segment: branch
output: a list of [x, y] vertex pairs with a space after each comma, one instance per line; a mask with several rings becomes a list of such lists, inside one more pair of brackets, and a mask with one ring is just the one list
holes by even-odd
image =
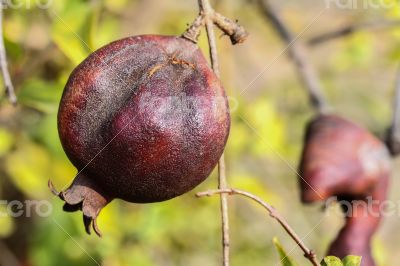
[[248, 32], [240, 25], [236, 22], [216, 12], [214, 12], [213, 19], [215, 25], [227, 35], [229, 36], [233, 45], [240, 43], [242, 43], [246, 40], [248, 36]]
[[290, 226], [283, 217], [277, 210], [267, 203], [258, 197], [248, 192], [240, 190], [234, 189], [220, 189], [218, 190], [210, 190], [205, 192], [201, 192], [196, 194], [197, 197], [210, 197], [217, 194], [226, 195], [238, 195], [243, 196], [252, 200], [256, 202], [266, 209], [271, 217], [275, 219], [284, 229], [302, 250], [304, 252], [304, 256], [315, 266], [320, 266], [319, 260], [317, 258], [316, 254], [305, 245], [301, 239]]
[[11, 80], [10, 74], [8, 70], [6, 53], [5, 48], [4, 42], [3, 27], [3, 9], [4, 9], [6, 5], [6, 1], [3, 0], [1, 3], [0, 10], [0, 66], [3, 78], [4, 86], [5, 86], [6, 94], [7, 95], [10, 102], [14, 105], [16, 104], [17, 100], [14, 90], [14, 87]]
[[[208, 0], [198, 0], [199, 10], [200, 11], [198, 16], [194, 21], [182, 35], [182, 37], [187, 39], [197, 44], [201, 29], [204, 25], [207, 32], [211, 65], [214, 72], [217, 77], [220, 78], [219, 63], [214, 29], [214, 25], [218, 27], [225, 34], [229, 36], [233, 45], [244, 42], [248, 36], [247, 31], [235, 21], [225, 17], [214, 10]], [[230, 242], [229, 227], [228, 204], [227, 195], [221, 193], [221, 209], [223, 260], [223, 266], [229, 266], [230, 262]], [[223, 153], [218, 163], [218, 189], [225, 189], [227, 185], [224, 154]]]
[[15, 266], [19, 266], [21, 265], [18, 260], [17, 258], [7, 246], [3, 241], [0, 241], [0, 265]]
[[388, 148], [393, 156], [400, 154], [400, 67], [397, 75], [397, 79], [395, 89], [395, 94], [393, 110], [393, 116], [390, 128], [388, 130], [386, 141]]
[[[210, 56], [212, 68], [217, 77], [220, 78], [219, 64], [216, 44], [216, 40], [214, 30], [214, 24], [213, 17], [215, 13], [210, 4], [208, 0], [198, 0], [200, 11], [204, 16], [206, 29], [207, 33], [210, 52]], [[227, 194], [221, 194], [220, 205], [221, 203], [221, 211], [222, 233], [223, 260], [223, 266], [229, 266], [230, 262], [230, 245], [229, 224], [228, 203]], [[223, 153], [218, 164], [218, 189], [225, 189], [227, 185], [225, 166], [225, 160]]]
[[320, 81], [311, 65], [308, 61], [304, 48], [297, 40], [287, 28], [280, 16], [268, 0], [258, 0], [260, 8], [263, 14], [272, 24], [284, 42], [288, 44], [287, 48], [291, 58], [294, 62], [297, 68], [298, 73], [305, 87], [308, 91], [311, 104], [319, 113], [324, 113], [328, 111], [329, 107], [325, 99]]
[[387, 21], [383, 20], [379, 20], [381, 21], [366, 22], [355, 25], [349, 25], [339, 29], [324, 33], [320, 35], [310, 38], [307, 42], [309, 46], [313, 46], [321, 44], [328, 41], [343, 37], [365, 30], [376, 30], [388, 27], [395, 27], [400, 25], [400, 20], [391, 20]]
[[236, 22], [218, 13], [210, 7], [206, 13], [202, 7], [208, 5], [203, 5], [202, 1], [198, 0], [200, 8], [200, 14], [181, 36], [197, 44], [201, 29], [206, 23], [208, 20], [211, 24], [215, 24], [224, 34], [229, 36], [233, 45], [244, 42], [248, 36], [248, 32], [240, 25]]

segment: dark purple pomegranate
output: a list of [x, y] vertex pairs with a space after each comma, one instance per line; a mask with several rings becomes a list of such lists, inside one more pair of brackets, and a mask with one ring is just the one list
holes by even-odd
[[223, 87], [197, 46], [191, 42], [179, 37], [148, 35], [143, 35], [116, 41], [100, 49], [92, 54], [73, 71], [66, 86], [61, 102], [58, 117], [59, 134], [66, 154], [79, 171], [71, 186], [58, 194], [50, 183], [53, 192], [66, 202], [64, 206], [64, 211], [73, 211], [82, 210], [86, 230], [89, 234], [91, 225], [99, 236], [101, 234], [95, 221], [102, 208], [113, 199], [117, 198], [136, 203], [147, 203], [164, 201], [186, 193], [206, 179], [214, 168], [223, 152], [229, 132], [230, 124], [229, 108]]

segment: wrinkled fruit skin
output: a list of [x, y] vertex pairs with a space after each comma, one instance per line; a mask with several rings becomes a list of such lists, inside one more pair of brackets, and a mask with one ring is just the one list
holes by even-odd
[[[382, 208], [381, 203], [386, 200], [391, 166], [389, 152], [384, 144], [366, 130], [351, 122], [334, 115], [320, 115], [310, 122], [307, 128], [304, 147], [299, 172], [302, 177], [300, 181], [303, 202], [308, 203], [324, 200], [334, 196], [341, 202], [346, 219], [346, 223], [330, 246], [328, 254], [342, 258], [348, 255], [355, 255], [362, 256], [362, 266], [374, 266], [375, 263], [371, 254], [371, 240], [378, 227], [382, 217]], [[367, 204], [368, 198], [373, 204]]]
[[229, 107], [223, 87], [211, 69], [198, 47], [191, 42], [179, 37], [146, 35], [127, 38], [111, 43], [92, 54], [73, 71], [65, 88], [59, 109], [58, 120], [59, 135], [66, 154], [80, 172], [69, 189], [57, 194], [66, 202], [64, 209], [68, 211], [82, 209], [87, 232], [92, 221], [95, 231], [99, 233], [96, 223], [96, 218], [101, 209], [114, 198], [137, 203], [147, 203], [164, 201], [186, 193], [206, 179], [214, 168], [223, 152], [228, 137], [230, 125]]

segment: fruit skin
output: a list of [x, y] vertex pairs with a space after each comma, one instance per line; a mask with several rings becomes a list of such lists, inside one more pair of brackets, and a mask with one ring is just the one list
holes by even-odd
[[[346, 219], [345, 225], [330, 246], [328, 254], [342, 258], [348, 255], [359, 255], [363, 257], [361, 266], [375, 266], [371, 253], [371, 240], [379, 225], [382, 218], [382, 203], [386, 200], [391, 166], [391, 158], [385, 145], [366, 130], [351, 122], [335, 115], [320, 115], [311, 121], [307, 128], [303, 152], [299, 170], [302, 201], [308, 203], [327, 199], [335, 196], [342, 205]], [[368, 201], [373, 203], [368, 205]]]
[[83, 210], [85, 224], [88, 232], [92, 221], [95, 231], [99, 233], [95, 220], [102, 207], [115, 198], [137, 203], [146, 203], [164, 201], [188, 192], [207, 178], [216, 165], [223, 152], [229, 134], [230, 122], [229, 108], [224, 90], [219, 80], [212, 71], [198, 47], [191, 42], [179, 37], [152, 35], [142, 35], [128, 38], [113, 42], [93, 53], [73, 71], [63, 93], [58, 116], [58, 126], [60, 138], [66, 154], [79, 171], [72, 185], [65, 191], [58, 194], [50, 183], [51, 190], [66, 201], [65, 211]]
[[299, 173], [302, 177], [300, 184], [302, 195], [302, 201], [308, 203], [327, 199], [333, 196], [340, 196], [353, 198], [369, 196], [380, 181], [382, 177], [389, 174], [391, 166], [391, 162], [390, 155], [386, 147], [381, 141], [366, 130], [355, 124], [336, 115], [319, 115], [309, 123], [306, 131], [305, 140], [302, 156], [299, 168]]
[[388, 190], [389, 180], [389, 176], [383, 176], [381, 180], [371, 194], [370, 199], [371, 204], [367, 205], [367, 200], [348, 200], [348, 204], [344, 199], [338, 199], [342, 202], [346, 204], [347, 207], [350, 202], [352, 210], [353, 211], [346, 213], [346, 219], [345, 226], [340, 231], [337, 237], [331, 244], [327, 254], [343, 258], [348, 255], [353, 254], [360, 256], [362, 256], [362, 261], [361, 266], [374, 266], [376, 265], [372, 256], [371, 245], [372, 238], [374, 234], [378, 229], [383, 216], [382, 211], [385, 207], [381, 204], [386, 200]]

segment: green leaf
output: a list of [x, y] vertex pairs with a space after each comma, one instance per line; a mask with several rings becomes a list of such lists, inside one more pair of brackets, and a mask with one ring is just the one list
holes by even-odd
[[287, 253], [283, 248], [278, 239], [275, 237], [274, 239], [273, 237], [273, 242], [280, 256], [281, 260], [281, 265], [284, 266], [296, 266], [297, 264], [289, 257]]
[[342, 261], [338, 258], [333, 256], [329, 256], [324, 258], [321, 264], [323, 266], [343, 266], [343, 265]]
[[81, 39], [86, 40], [87, 47], [85, 47], [91, 51], [93, 51], [97, 49], [96, 41], [99, 22], [100, 18], [100, 14], [102, 10], [103, 6], [101, 2], [96, 2], [98, 3], [92, 4], [94, 5], [88, 13], [82, 26], [80, 30], [82, 34]]
[[28, 83], [24, 84], [18, 94], [18, 101], [22, 104], [46, 113], [52, 112], [56, 112], [58, 108], [58, 104], [61, 98], [63, 88], [60, 84], [46, 82], [39, 80], [30, 80]]
[[7, 237], [13, 233], [15, 229], [15, 226], [13, 218], [8, 214], [7, 207], [3, 205], [0, 205], [0, 238], [5, 238]]
[[7, 53], [7, 57], [14, 60], [19, 59], [22, 57], [23, 57], [23, 50], [19, 44], [10, 40], [6, 37], [5, 36], [4, 40], [6, 48]]
[[5, 169], [11, 180], [19, 190], [23, 192], [29, 197], [37, 199], [43, 198], [43, 195], [48, 194], [48, 188], [46, 183], [51, 177], [51, 159], [47, 151], [43, 147], [28, 141], [20, 141], [17, 148], [5, 158]]
[[12, 134], [4, 128], [0, 128], [0, 156], [2, 156], [4, 155], [10, 150], [14, 143], [14, 138]]
[[77, 1], [68, 1], [64, 9], [55, 15], [52, 31], [52, 38], [62, 52], [76, 65], [82, 62], [91, 52], [89, 37], [90, 35], [90, 25], [88, 28], [88, 21], [90, 21], [91, 11], [90, 6], [84, 3]]
[[282, 119], [272, 101], [263, 98], [249, 105], [246, 111], [243, 111], [239, 114], [242, 121], [249, 129], [253, 137], [251, 143], [251, 151], [256, 155], [263, 156], [267, 155], [268, 156], [272, 155], [275, 157], [277, 152], [281, 154], [286, 154], [285, 145], [285, 126]]
[[43, 144], [44, 144], [51, 153], [59, 158], [65, 158], [65, 154], [61, 145], [58, 133], [57, 126], [57, 112], [52, 112], [42, 117], [42, 118], [36, 125], [32, 127], [32, 135], [34, 139]]
[[359, 256], [348, 256], [343, 259], [343, 265], [346, 266], [360, 266], [361, 264], [361, 260], [363, 259]]

